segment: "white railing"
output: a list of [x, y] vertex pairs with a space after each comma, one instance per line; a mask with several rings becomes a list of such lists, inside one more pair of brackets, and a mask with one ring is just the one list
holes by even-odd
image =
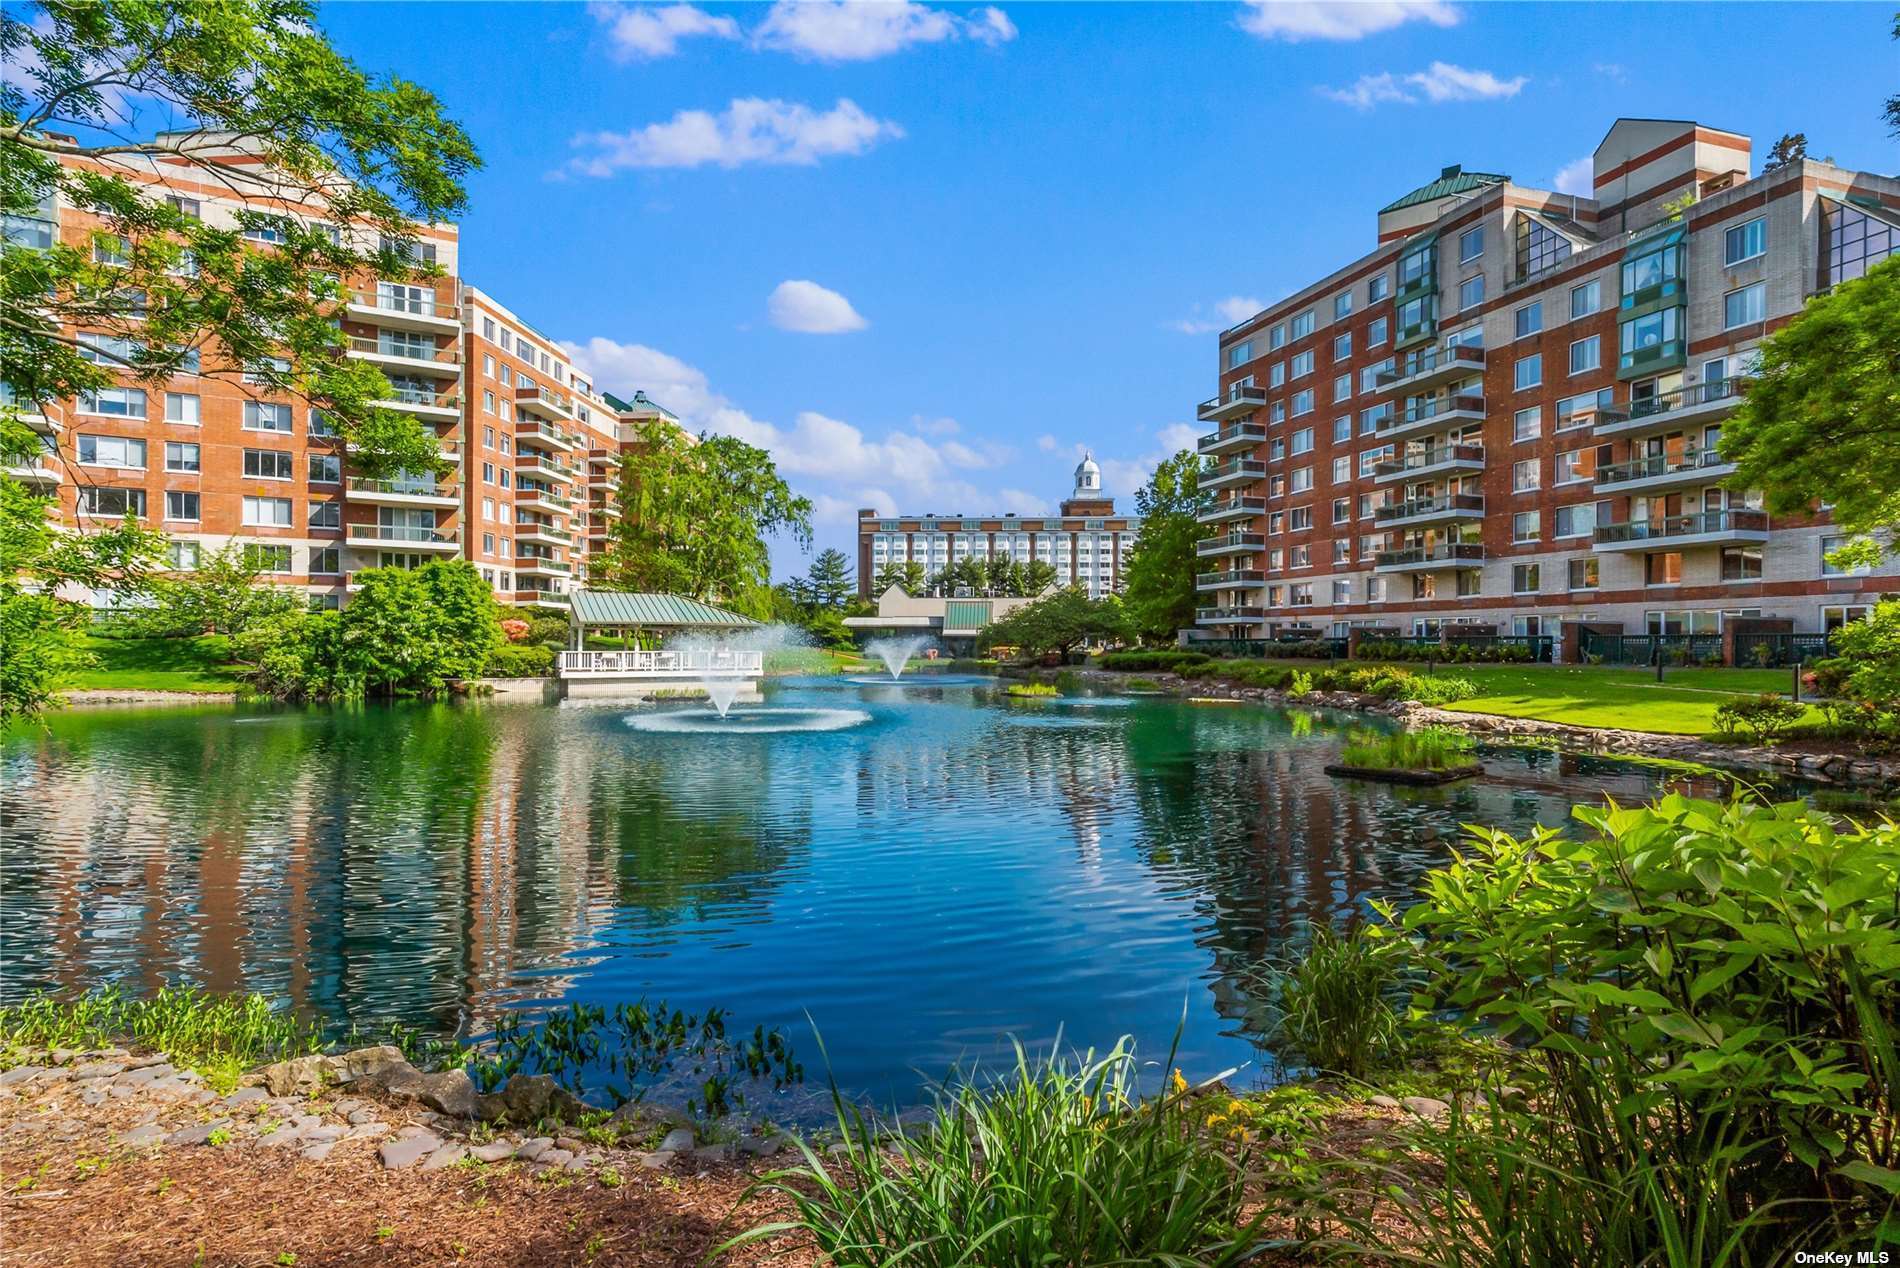
[[564, 651], [560, 652], [559, 671], [563, 678], [596, 675], [622, 677], [762, 676], [764, 652], [755, 650], [626, 650], [622, 651]]

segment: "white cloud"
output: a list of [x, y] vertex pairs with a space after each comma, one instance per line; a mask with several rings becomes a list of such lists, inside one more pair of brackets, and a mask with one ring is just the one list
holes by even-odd
[[588, 11], [605, 30], [611, 53], [620, 61], [650, 60], [672, 56], [677, 52], [682, 39], [705, 35], [735, 41], [741, 34], [738, 24], [733, 18], [712, 15], [690, 4], [680, 3], [653, 7], [596, 0], [588, 5]]
[[1355, 41], [1417, 20], [1442, 28], [1455, 26], [1463, 16], [1456, 7], [1441, 0], [1244, 0], [1246, 6], [1238, 21], [1242, 30], [1261, 38], [1295, 42], [1312, 39], [1343, 41]]
[[768, 298], [768, 314], [772, 324], [782, 330], [814, 334], [838, 334], [865, 329], [868, 324], [844, 295], [809, 280], [793, 279], [782, 282]]
[[1012, 40], [1018, 34], [1012, 21], [1000, 10], [989, 6], [965, 17], [908, 0], [778, 0], [752, 36], [757, 45], [826, 61], [864, 61], [890, 55], [912, 46], [965, 38], [991, 46]]
[[946, 417], [927, 419], [919, 415], [914, 415], [911, 421], [912, 429], [924, 435], [954, 435], [960, 432], [960, 425], [955, 418]]
[[1205, 428], [1198, 428], [1186, 422], [1179, 422], [1166, 425], [1157, 430], [1157, 439], [1172, 452], [1195, 448], [1199, 439], [1205, 432]]
[[1055, 437], [1049, 434], [1043, 434], [1037, 438], [1037, 448], [1044, 452], [1052, 452], [1057, 449], [1058, 443]]
[[1267, 303], [1253, 296], [1231, 296], [1213, 303], [1210, 307], [1220, 320], [1202, 316], [1200, 304], [1195, 306], [1196, 316], [1167, 322], [1167, 327], [1184, 334], [1197, 335], [1223, 330], [1248, 319], [1267, 307]]
[[579, 134], [571, 145], [594, 152], [571, 160], [566, 170], [585, 176], [605, 177], [623, 169], [694, 168], [712, 164], [733, 169], [747, 164], [811, 165], [826, 157], [861, 154], [884, 139], [902, 138], [904, 130], [895, 122], [875, 118], [847, 98], [840, 98], [831, 110], [820, 112], [805, 104], [755, 98], [735, 98], [718, 117], [704, 110], [681, 110], [670, 120], [619, 133], [605, 131]]
[[1566, 164], [1557, 171], [1552, 187], [1558, 192], [1589, 197], [1594, 196], [1594, 165], [1592, 156], [1585, 156]]
[[1362, 76], [1348, 88], [1319, 88], [1322, 96], [1365, 110], [1386, 102], [1409, 104], [1490, 100], [1514, 97], [1529, 81], [1525, 75], [1504, 79], [1488, 71], [1468, 69], [1435, 60], [1427, 70], [1400, 75], [1389, 72]]
[[1241, 322], [1255, 315], [1265, 308], [1266, 304], [1259, 299], [1251, 296], [1233, 296], [1217, 302], [1213, 308], [1231, 325]]

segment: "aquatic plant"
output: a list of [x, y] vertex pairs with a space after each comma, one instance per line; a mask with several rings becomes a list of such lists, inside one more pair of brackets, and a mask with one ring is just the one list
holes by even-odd
[[1342, 746], [1340, 761], [1345, 766], [1374, 770], [1440, 771], [1472, 764], [1475, 746], [1470, 737], [1448, 728], [1428, 727], [1416, 730], [1379, 733], [1357, 732]]
[[1398, 1065], [1407, 1056], [1406, 997], [1412, 979], [1410, 942], [1375, 928], [1357, 924], [1341, 934], [1325, 923], [1311, 926], [1306, 953], [1287, 963], [1268, 965], [1259, 976], [1265, 995], [1277, 1004], [1281, 1014], [1276, 1030], [1289, 1052], [1322, 1071], [1358, 1079]]
[[1063, 692], [1054, 684], [1035, 682], [1016, 682], [1007, 686], [1003, 692], [1007, 696], [1022, 698], [1049, 698], [1062, 696]]

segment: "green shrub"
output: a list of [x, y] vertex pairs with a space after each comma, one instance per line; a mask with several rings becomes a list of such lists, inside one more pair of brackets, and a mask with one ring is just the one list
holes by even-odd
[[526, 642], [549, 645], [557, 649], [565, 648], [572, 632], [568, 618], [542, 615], [530, 618], [525, 638]]
[[1401, 1063], [1407, 1050], [1404, 1008], [1411, 949], [1409, 941], [1358, 925], [1342, 935], [1324, 924], [1312, 926], [1308, 951], [1289, 966], [1271, 968], [1266, 976], [1267, 993], [1279, 1006], [1278, 1035], [1286, 1040], [1286, 1055], [1297, 1056], [1320, 1071], [1358, 1079]]
[[1096, 661], [1102, 669], [1117, 671], [1171, 672], [1180, 673], [1187, 669], [1207, 664], [1213, 659], [1203, 653], [1180, 650], [1134, 650], [1103, 653]]
[[1466, 734], [1447, 728], [1428, 727], [1417, 730], [1378, 733], [1358, 732], [1341, 748], [1341, 764], [1367, 769], [1388, 770], [1436, 771], [1471, 765], [1474, 760], [1474, 743]]
[[1745, 731], [1759, 744], [1772, 744], [1801, 721], [1807, 711], [1803, 705], [1775, 692], [1764, 692], [1757, 696], [1738, 699], [1721, 704], [1714, 711], [1714, 725], [1723, 736], [1732, 738]]
[[788, 1224], [766, 1223], [740, 1235], [721, 1250], [796, 1230], [809, 1236], [829, 1262], [860, 1265], [1062, 1265], [1080, 1267], [1116, 1264], [1225, 1265], [1238, 1263], [1258, 1249], [1263, 1212], [1248, 1219], [1246, 1183], [1253, 1149], [1244, 1139], [1225, 1148], [1207, 1133], [1177, 1074], [1174, 1093], [1136, 1102], [1137, 1063], [1126, 1040], [1102, 1059], [1029, 1061], [1019, 1046], [1011, 1075], [982, 1083], [968, 1077], [941, 1088], [930, 1120], [884, 1142], [881, 1130], [833, 1091], [842, 1149], [822, 1156], [800, 1141], [803, 1163], [769, 1173], [752, 1187], [782, 1196], [794, 1209]]
[[1036, 698], [1060, 697], [1063, 693], [1055, 684], [1038, 682], [1019, 682], [1011, 684], [1005, 688], [1005, 695], [1013, 697]]
[[532, 643], [505, 644], [491, 652], [483, 673], [483, 677], [506, 678], [542, 677], [552, 674], [555, 658], [555, 650], [544, 645]]
[[1446, 1200], [1410, 1203], [1400, 1212], [1455, 1264], [1765, 1263], [1792, 1244], [1817, 1248], [1869, 1239], [1900, 1194], [1900, 1075], [1895, 1036], [1900, 990], [1900, 824], [1857, 827], [1806, 806], [1708, 802], [1673, 796], [1644, 809], [1576, 807], [1577, 834], [1542, 827], [1526, 838], [1475, 827], [1465, 849], [1425, 879], [1421, 901], [1402, 918], [1435, 975], [1427, 1002], [1513, 1043], [1511, 1076], [1530, 1088], [1536, 1114], [1495, 1114], [1491, 1129], [1451, 1128], [1414, 1142], [1446, 1170]]
[[1463, 641], [1419, 643], [1406, 639], [1361, 640], [1354, 653], [1354, 659], [1370, 661], [1461, 663], [1531, 663], [1534, 659], [1531, 644], [1514, 642]]
[[1288, 642], [1277, 642], [1270, 645], [1272, 655], [1280, 658], [1303, 659], [1332, 659], [1336, 653], [1336, 645], [1332, 640], [1319, 639], [1306, 641]]
[[1477, 686], [1468, 679], [1449, 675], [1430, 675], [1421, 677], [1409, 676], [1404, 682], [1403, 698], [1428, 705], [1442, 705], [1474, 697], [1479, 694]]

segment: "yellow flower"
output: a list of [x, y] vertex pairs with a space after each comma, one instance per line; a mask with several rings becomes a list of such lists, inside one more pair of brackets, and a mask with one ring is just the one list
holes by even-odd
[[1185, 1092], [1189, 1086], [1178, 1067], [1172, 1071], [1171, 1082], [1173, 1090], [1176, 1094]]
[[1212, 1127], [1227, 1121], [1226, 1117], [1218, 1113], [1209, 1113], [1205, 1119], [1205, 1126]]

